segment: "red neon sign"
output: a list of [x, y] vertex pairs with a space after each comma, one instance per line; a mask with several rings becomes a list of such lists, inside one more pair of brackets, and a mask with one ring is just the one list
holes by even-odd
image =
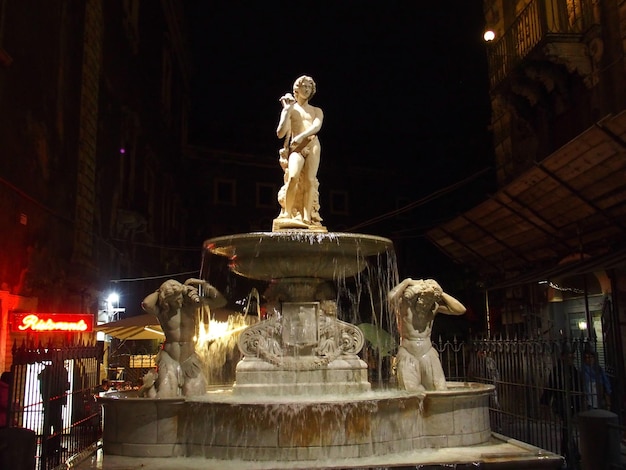
[[93, 331], [93, 315], [87, 314], [61, 314], [39, 313], [13, 313], [12, 331], [17, 332], [78, 332], [80, 333]]

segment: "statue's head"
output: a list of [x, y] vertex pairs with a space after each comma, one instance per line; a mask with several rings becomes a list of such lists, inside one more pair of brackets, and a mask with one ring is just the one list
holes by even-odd
[[159, 305], [164, 309], [168, 309], [172, 306], [179, 308], [183, 305], [183, 285], [179, 282], [175, 280], [167, 280], [159, 287]]
[[415, 280], [408, 285], [402, 293], [402, 299], [409, 304], [413, 304], [419, 308], [422, 309], [436, 310], [437, 307], [442, 298], [442, 290], [439, 284], [430, 278], [425, 280]]
[[336, 302], [332, 300], [322, 300], [320, 303], [320, 308], [324, 314], [328, 317], [331, 317], [336, 318], [338, 313], [338, 310]]
[[293, 91], [294, 95], [299, 95], [299, 90], [302, 85], [306, 83], [311, 86], [311, 93], [307, 100], [312, 99], [316, 92], [316, 85], [313, 79], [309, 76], [304, 75], [298, 78], [297, 78], [293, 85]]

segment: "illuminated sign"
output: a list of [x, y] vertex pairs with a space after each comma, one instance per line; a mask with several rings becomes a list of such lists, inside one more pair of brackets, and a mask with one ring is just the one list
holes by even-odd
[[34, 313], [13, 313], [12, 326], [12, 331], [17, 332], [89, 332], [93, 331], [93, 315], [87, 314], [68, 314]]

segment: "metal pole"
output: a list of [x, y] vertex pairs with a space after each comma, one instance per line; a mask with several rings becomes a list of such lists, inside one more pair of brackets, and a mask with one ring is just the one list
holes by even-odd
[[487, 331], [487, 338], [491, 338], [491, 329], [490, 322], [491, 324], [489, 305], [489, 299], [488, 290], [485, 290], [485, 305], [486, 311]]

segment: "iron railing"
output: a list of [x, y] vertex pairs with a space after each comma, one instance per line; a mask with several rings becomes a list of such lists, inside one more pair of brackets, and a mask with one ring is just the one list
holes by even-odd
[[[595, 406], [610, 408], [621, 418], [623, 414], [616, 393], [612, 402], [605, 401], [606, 391], [600, 385], [591, 392], [584, 377], [584, 355], [596, 349], [594, 341], [585, 339], [555, 341], [543, 340], [500, 339], [474, 340], [465, 345], [469, 352], [467, 380], [494, 384], [495, 388], [490, 407], [491, 430], [499, 433], [564, 456], [570, 470], [578, 468], [579, 452], [579, 438], [577, 414]], [[609, 377], [613, 390], [617, 390], [616, 377]]]
[[99, 383], [99, 372], [103, 351], [100, 346], [79, 344], [69, 345], [62, 348], [30, 344], [13, 347], [13, 363], [11, 367], [11, 382], [9, 392], [9, 402], [8, 425], [12, 428], [30, 429], [34, 434], [35, 444], [35, 461], [37, 470], [49, 470], [64, 464], [72, 456], [78, 454], [93, 445], [101, 436], [101, 411], [95, 400], [94, 394]]
[[[435, 341], [432, 346], [437, 350], [448, 381], [492, 383], [496, 388], [490, 399], [490, 422], [493, 431], [567, 457], [569, 468], [577, 468], [578, 430], [577, 413], [587, 408], [590, 397], [586, 394], [582, 374], [584, 353], [596, 349], [594, 342], [584, 339], [555, 341], [493, 338], [463, 341]], [[11, 426], [33, 429], [36, 434], [37, 468], [41, 470], [51, 469], [88, 448], [101, 437], [100, 412], [93, 399], [102, 352], [100, 348], [88, 346], [59, 350], [48, 348], [23, 347], [14, 349], [12, 400], [9, 420]], [[54, 364], [62, 364], [70, 379], [69, 387], [62, 393], [53, 393], [46, 405], [41, 392], [41, 383], [33, 384], [33, 374], [38, 377], [45, 367]], [[385, 372], [387, 386], [394, 382], [391, 356], [380, 362]], [[60, 431], [49, 425], [52, 420], [51, 411], [60, 409], [63, 425]], [[622, 405], [615, 396], [610, 409], [618, 414], [622, 425]], [[65, 374], [54, 374], [59, 389], [66, 386]], [[618, 390], [617, 377], [611, 376], [614, 390]]]

